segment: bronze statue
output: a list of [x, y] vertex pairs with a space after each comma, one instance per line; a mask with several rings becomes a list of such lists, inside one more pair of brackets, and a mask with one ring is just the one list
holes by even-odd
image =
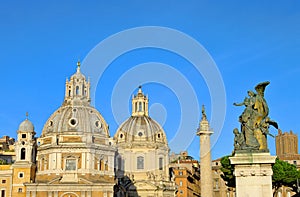
[[245, 139], [243, 133], [239, 132], [239, 131], [236, 127], [233, 131], [234, 135], [235, 135], [234, 142], [234, 149], [236, 150], [240, 150], [244, 149], [245, 145]]
[[242, 103], [234, 103], [235, 106], [240, 106], [244, 105], [246, 107], [242, 114], [239, 117], [239, 121], [241, 124], [241, 133], [239, 133], [238, 128], [234, 129], [235, 139], [234, 146], [236, 150], [259, 150], [268, 151], [267, 140], [267, 134], [272, 136], [269, 132], [269, 125], [271, 125], [278, 129], [278, 126], [276, 122], [271, 120], [268, 116], [269, 110], [267, 103], [264, 97], [264, 92], [266, 87], [270, 82], [266, 82], [262, 82], [255, 86], [256, 93], [249, 90], [248, 93], [249, 97], [246, 97]]

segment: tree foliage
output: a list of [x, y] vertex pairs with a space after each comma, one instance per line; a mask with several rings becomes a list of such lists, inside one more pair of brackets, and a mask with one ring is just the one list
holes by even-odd
[[0, 159], [0, 165], [7, 165], [7, 161], [2, 159]]
[[280, 187], [284, 186], [292, 188], [293, 191], [297, 192], [297, 179], [299, 179], [300, 177], [300, 173], [297, 169], [295, 165], [290, 164], [277, 158], [272, 168], [273, 172], [272, 180], [272, 184], [274, 191], [274, 193], [276, 193]]
[[227, 186], [231, 188], [235, 188], [235, 178], [233, 173], [234, 171], [234, 166], [230, 164], [230, 162], [229, 157], [231, 156], [225, 156], [221, 158], [221, 166], [223, 166], [219, 169], [224, 173], [221, 176], [221, 178], [225, 181], [226, 185]]

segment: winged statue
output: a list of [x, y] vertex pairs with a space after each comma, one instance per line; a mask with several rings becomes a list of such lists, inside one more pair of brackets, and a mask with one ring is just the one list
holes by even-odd
[[234, 144], [235, 150], [255, 150], [268, 151], [267, 140], [267, 135], [274, 136], [270, 134], [269, 129], [270, 125], [271, 125], [278, 129], [278, 124], [272, 120], [268, 117], [269, 113], [269, 108], [267, 103], [264, 97], [266, 87], [271, 83], [268, 81], [257, 84], [255, 87], [256, 93], [250, 90], [248, 92], [248, 97], [245, 98], [243, 102], [239, 103], [234, 103], [235, 106], [244, 106], [246, 107], [243, 112], [239, 117], [239, 121], [241, 125], [240, 133], [237, 128], [234, 129], [235, 139]]

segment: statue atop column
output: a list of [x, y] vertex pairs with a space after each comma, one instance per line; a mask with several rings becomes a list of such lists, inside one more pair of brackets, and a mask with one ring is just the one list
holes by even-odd
[[266, 101], [264, 97], [264, 92], [266, 87], [270, 82], [262, 82], [255, 86], [256, 93], [250, 90], [248, 92], [248, 97], [245, 98], [243, 102], [239, 103], [234, 103], [235, 106], [244, 106], [246, 107], [243, 112], [239, 117], [239, 121], [241, 124], [241, 132], [236, 127], [233, 132], [235, 136], [234, 143], [234, 150], [255, 150], [268, 151], [267, 140], [267, 135], [273, 136], [269, 132], [269, 126], [271, 125], [278, 129], [278, 124], [274, 121], [273, 121], [268, 117], [269, 109]]

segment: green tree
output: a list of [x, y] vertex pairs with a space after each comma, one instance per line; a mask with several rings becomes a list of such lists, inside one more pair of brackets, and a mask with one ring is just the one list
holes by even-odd
[[275, 163], [272, 168], [273, 172], [272, 181], [272, 186], [274, 190], [273, 196], [277, 193], [278, 189], [283, 186], [290, 187], [295, 192], [297, 192], [297, 179], [299, 179], [300, 177], [300, 173], [297, 169], [295, 165], [290, 164], [277, 158], [276, 159]]
[[2, 159], [0, 159], [0, 165], [7, 165], [7, 161]]
[[230, 188], [235, 188], [235, 178], [233, 174], [234, 170], [234, 166], [230, 164], [230, 162], [229, 157], [232, 155], [228, 155], [221, 158], [221, 166], [220, 170], [224, 173], [221, 176], [221, 177], [225, 182], [227, 187], [228, 186]]

